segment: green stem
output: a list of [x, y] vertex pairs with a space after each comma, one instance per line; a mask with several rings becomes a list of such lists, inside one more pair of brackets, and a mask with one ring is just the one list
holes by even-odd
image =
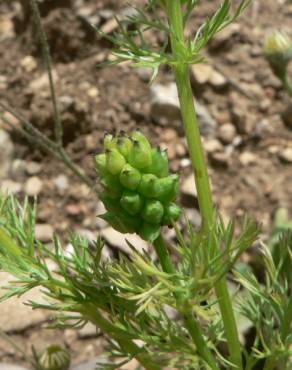
[[[214, 358], [211, 352], [208, 347], [206, 342], [203, 336], [201, 328], [197, 321], [193, 315], [184, 315], [185, 324], [194, 342], [199, 353], [204, 360], [208, 363], [210, 367], [214, 370], [218, 369]], [[164, 271], [170, 274], [175, 274], [175, 268], [170, 258], [167, 248], [163, 239], [161, 235], [153, 243], [157, 254], [159, 258], [163, 271]], [[181, 301], [183, 297], [176, 297]]]
[[161, 370], [161, 366], [155, 363], [148, 353], [142, 348], [141, 348], [134, 343], [131, 336], [128, 333], [117, 327], [107, 320], [104, 317], [93, 305], [87, 304], [89, 305], [82, 305], [80, 308], [80, 312], [85, 318], [93, 323], [98, 327], [105, 333], [109, 335], [118, 342], [121, 347], [124, 351], [129, 353], [135, 357], [146, 370]]
[[[167, 9], [169, 22], [172, 50], [175, 62], [173, 68], [175, 74], [183, 120], [185, 128], [187, 140], [197, 188], [199, 205], [203, 221], [202, 228], [205, 233], [210, 232], [214, 221], [214, 207], [206, 162], [203, 149], [197, 117], [195, 109], [188, 67], [183, 61], [186, 44], [184, 35], [183, 16], [180, 0], [167, 0]], [[235, 317], [227, 285], [225, 276], [215, 285], [215, 289], [223, 321], [224, 325], [225, 333], [228, 344], [231, 362], [239, 369], [242, 369], [242, 361], [241, 350]]]
[[284, 78], [281, 78], [283, 84], [290, 96], [292, 96], [292, 82], [288, 75], [287, 71], [286, 71], [283, 77]]

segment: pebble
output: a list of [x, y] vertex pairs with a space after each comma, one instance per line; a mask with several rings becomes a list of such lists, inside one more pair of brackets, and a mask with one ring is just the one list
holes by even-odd
[[223, 147], [221, 143], [216, 139], [209, 139], [204, 141], [204, 149], [205, 149], [207, 153], [214, 153], [214, 152], [223, 150]]
[[[5, 333], [12, 332], [21, 332], [29, 328], [40, 324], [48, 320], [51, 315], [51, 312], [44, 310], [39, 310], [41, 309], [33, 310], [30, 306], [23, 304], [29, 301], [33, 301], [46, 304], [47, 302], [39, 288], [34, 288], [20, 297], [13, 297], [8, 300], [1, 303], [0, 327]], [[15, 281], [15, 277], [8, 273], [4, 272], [0, 272], [0, 279], [1, 283], [0, 292], [0, 296], [8, 291], [1, 288], [2, 287], [8, 285], [10, 281]]]
[[13, 38], [15, 34], [14, 29], [14, 25], [12, 19], [6, 16], [1, 16], [0, 19], [0, 40], [4, 40], [6, 39]]
[[31, 177], [26, 181], [24, 189], [26, 194], [31, 197], [39, 195], [42, 190], [43, 186], [43, 182], [42, 181], [39, 177], [35, 176], [34, 176], [32, 177]]
[[[154, 84], [150, 87], [151, 91], [151, 111], [150, 113], [153, 120], [158, 124], [162, 126], [171, 126], [177, 128], [182, 129], [182, 122], [179, 102], [176, 84], [173, 82], [165, 85], [159, 84]], [[217, 126], [217, 122], [213, 119], [206, 107], [198, 102], [195, 103], [200, 126], [201, 134], [208, 136], [214, 135], [215, 130]]]
[[283, 113], [282, 116], [282, 118], [285, 124], [288, 128], [292, 130], [292, 104], [290, 103], [286, 108]]
[[20, 64], [22, 68], [23, 68], [25, 72], [30, 73], [36, 70], [38, 65], [37, 62], [37, 61], [33, 56], [29, 55], [28, 55], [21, 60]]
[[42, 169], [42, 164], [34, 161], [29, 161], [27, 162], [26, 163], [26, 171], [30, 176], [36, 175], [40, 173]]
[[12, 163], [10, 172], [12, 177], [17, 179], [18, 178], [22, 178], [25, 176], [26, 168], [26, 161], [25, 161], [21, 159], [15, 159]]
[[287, 148], [285, 149], [279, 153], [279, 158], [284, 162], [288, 163], [292, 163], [292, 148]]
[[191, 69], [193, 78], [195, 85], [204, 85], [208, 83], [215, 88], [220, 89], [226, 86], [228, 81], [227, 80], [221, 73], [216, 70], [215, 70], [213, 66], [209, 64], [194, 64]]
[[192, 197], [197, 198], [198, 195], [194, 178], [194, 176], [195, 175], [191, 174], [184, 180], [183, 180], [181, 188], [182, 194], [187, 195]]
[[35, 229], [35, 235], [36, 239], [44, 243], [49, 242], [52, 240], [53, 235], [54, 231], [53, 227], [49, 224], [36, 224]]
[[102, 202], [100, 200], [97, 204], [96, 209], [96, 216], [97, 214], [96, 221], [96, 225], [99, 230], [102, 229], [106, 228], [108, 226], [107, 222], [102, 219], [99, 217], [98, 216], [103, 214], [106, 213], [106, 210]]
[[184, 210], [185, 216], [186, 214], [187, 220], [194, 226], [192, 227], [199, 228], [201, 225], [202, 219], [199, 211], [195, 208], [194, 207], [190, 208], [185, 207]]
[[107, 227], [107, 228], [100, 231], [100, 234], [111, 247], [116, 248], [127, 254], [131, 254], [132, 252], [126, 241], [126, 240], [130, 241], [128, 242], [135, 247], [137, 251], [141, 253], [144, 250], [148, 250], [148, 246], [147, 242], [141, 239], [138, 235], [134, 234], [122, 234], [118, 232], [111, 227]]
[[236, 136], [236, 129], [233, 124], [229, 123], [225, 123], [219, 127], [218, 134], [219, 139], [225, 144], [231, 144]]
[[257, 159], [256, 155], [250, 152], [242, 152], [244, 153], [240, 154], [239, 159], [240, 163], [244, 166], [251, 165], [249, 164], [254, 164], [257, 160]]
[[25, 368], [21, 366], [9, 364], [7, 363], [0, 363], [0, 370], [28, 370], [28, 368]]
[[13, 143], [10, 138], [9, 134], [5, 131], [1, 129], [0, 130], [0, 149], [1, 147], [0, 154], [0, 179], [2, 179], [8, 176], [10, 168], [12, 164], [12, 162], [14, 151], [14, 147]]
[[60, 174], [53, 180], [54, 184], [58, 190], [58, 191], [60, 194], [64, 194], [67, 189], [68, 189], [69, 185], [69, 181], [67, 176], [63, 174]]
[[6, 194], [17, 194], [21, 192], [22, 190], [22, 184], [11, 180], [10, 179], [6, 179], [6, 180], [1, 181], [0, 186], [1, 193], [2, 192]]
[[[44, 72], [44, 73], [35, 79], [31, 81], [29, 85], [29, 89], [36, 92], [37, 93], [39, 93], [40, 90], [44, 90], [48, 88], [49, 86], [49, 81], [47, 72]], [[52, 72], [54, 83], [56, 83], [58, 79], [58, 76], [56, 71], [54, 69]]]
[[77, 332], [78, 338], [82, 339], [86, 339], [93, 338], [97, 337], [99, 333], [97, 327], [93, 324], [91, 322], [87, 322], [89, 323], [86, 323], [84, 327], [83, 327]]

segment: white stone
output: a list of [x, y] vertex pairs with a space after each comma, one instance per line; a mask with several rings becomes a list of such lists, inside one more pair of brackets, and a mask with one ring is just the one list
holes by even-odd
[[183, 182], [181, 188], [181, 190], [183, 194], [197, 198], [197, 191], [195, 182], [193, 174], [190, 174]]
[[28, 179], [25, 184], [25, 193], [30, 196], [35, 196], [39, 195], [42, 190], [43, 186], [43, 183], [41, 179], [35, 176], [33, 176]]
[[285, 149], [279, 153], [279, 156], [281, 160], [288, 163], [292, 163], [292, 148], [287, 148]]
[[30, 73], [37, 69], [37, 62], [35, 58], [33, 56], [29, 55], [23, 58], [20, 63], [21, 67], [26, 71], [24, 72]]
[[1, 129], [0, 130], [0, 179], [7, 177], [12, 163], [12, 161], [14, 150], [14, 146], [10, 138], [9, 134], [5, 131]]
[[22, 184], [8, 179], [6, 180], [1, 181], [0, 186], [0, 188], [1, 192], [8, 195], [9, 194], [16, 194], [21, 192], [22, 190]]
[[[23, 304], [29, 301], [34, 301], [40, 303], [47, 303], [44, 298], [39, 288], [34, 288], [20, 297], [13, 297], [8, 300], [0, 303], [1, 316], [0, 314], [0, 325], [1, 329], [5, 332], [20, 332], [25, 330], [30, 327], [41, 324], [43, 322], [47, 321], [51, 314], [51, 312], [44, 310], [38, 309], [34, 310], [29, 306]], [[0, 272], [0, 296], [8, 292], [3, 288], [8, 285], [10, 281], [15, 281], [15, 277], [5, 272]]]
[[63, 174], [61, 174], [57, 176], [53, 181], [55, 185], [60, 193], [64, 193], [68, 188], [69, 186], [69, 182], [68, 177]]
[[256, 155], [250, 152], [244, 152], [239, 156], [239, 160], [241, 164], [245, 166], [248, 165], [255, 163], [257, 159]]
[[54, 230], [52, 226], [48, 224], [36, 224], [35, 229], [35, 233], [36, 239], [42, 242], [48, 242], [52, 241]]
[[219, 127], [218, 134], [218, 136], [223, 143], [227, 144], [231, 144], [236, 136], [236, 128], [230, 123], [226, 123]]
[[129, 254], [133, 253], [128, 245], [126, 240], [128, 240], [131, 245], [133, 245], [138, 252], [142, 252], [144, 250], [142, 249], [148, 250], [148, 246], [147, 242], [142, 240], [138, 235], [134, 234], [124, 234], [120, 233], [112, 228], [113, 227], [107, 227], [107, 228], [100, 231], [100, 234], [110, 246], [117, 248], [123, 252]]

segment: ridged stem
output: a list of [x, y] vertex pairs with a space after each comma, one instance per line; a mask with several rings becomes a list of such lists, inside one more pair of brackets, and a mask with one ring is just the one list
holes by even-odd
[[[210, 232], [214, 221], [214, 207], [208, 173], [200, 133], [191, 86], [188, 65], [183, 62], [186, 45], [184, 33], [183, 18], [181, 3], [179, 0], [167, 0], [167, 9], [173, 57], [174, 61], [173, 68], [176, 79], [183, 121], [191, 160], [193, 168], [198, 195], [198, 200], [203, 222], [202, 227], [206, 234]], [[241, 349], [235, 317], [227, 285], [225, 276], [215, 285], [215, 289], [224, 325], [225, 333], [229, 348], [230, 360], [238, 369], [242, 369], [242, 362]]]

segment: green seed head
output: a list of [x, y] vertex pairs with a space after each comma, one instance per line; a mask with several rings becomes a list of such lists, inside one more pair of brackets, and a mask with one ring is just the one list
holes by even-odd
[[96, 156], [96, 167], [100, 177], [100, 181], [105, 190], [99, 195], [107, 211], [104, 215], [99, 216], [110, 224], [113, 228], [122, 233], [136, 233], [149, 242], [153, 242], [159, 235], [161, 226], [165, 225], [170, 226], [180, 217], [181, 209], [173, 203], [177, 197], [179, 182], [179, 175], [169, 175], [169, 165], [166, 151], [162, 151], [158, 148], [152, 148], [146, 137], [140, 131], [136, 131], [129, 137], [124, 133], [120, 133], [117, 137], [107, 134], [104, 139], [105, 153]]
[[164, 213], [164, 209], [162, 204], [157, 200], [152, 199], [150, 200], [146, 200], [145, 205], [142, 212], [142, 216], [145, 221], [149, 223], [158, 224], [160, 224], [161, 221]]
[[70, 362], [71, 362], [69, 353], [66, 349], [61, 347], [57, 345], [52, 345], [48, 347], [40, 354], [40, 355], [38, 359], [38, 366], [39, 366], [41, 370], [68, 370], [70, 366]]
[[126, 188], [131, 190], [135, 190], [139, 185], [142, 177], [140, 172], [129, 164], [126, 164], [123, 168], [120, 174], [120, 176], [119, 178], [122, 185]]
[[131, 192], [133, 191], [126, 190], [123, 194], [120, 200], [120, 203], [123, 209], [127, 212], [132, 215], [136, 215], [137, 214], [141, 211], [143, 204], [143, 200], [141, 196], [136, 192]]
[[116, 175], [120, 173], [126, 163], [126, 161], [124, 157], [118, 150], [114, 149], [108, 149], [106, 152], [106, 165], [108, 170], [112, 175]]

